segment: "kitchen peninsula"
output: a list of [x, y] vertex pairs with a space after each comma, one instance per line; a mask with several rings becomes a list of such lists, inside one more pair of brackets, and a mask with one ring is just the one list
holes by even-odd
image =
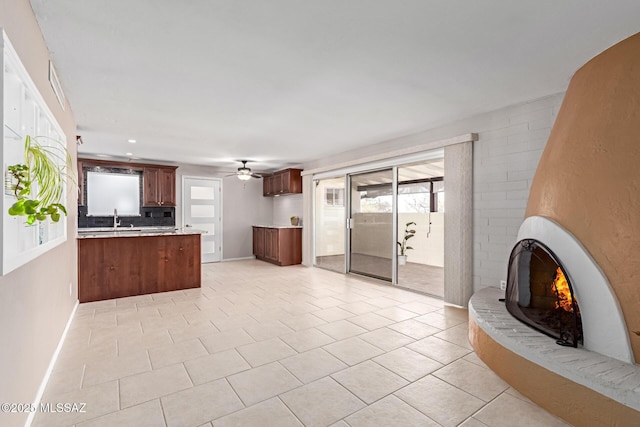
[[78, 234], [78, 291], [80, 303], [86, 302], [184, 289], [201, 287], [201, 231], [190, 229], [177, 229], [173, 227], [142, 227], [140, 228], [119, 228], [81, 229]]

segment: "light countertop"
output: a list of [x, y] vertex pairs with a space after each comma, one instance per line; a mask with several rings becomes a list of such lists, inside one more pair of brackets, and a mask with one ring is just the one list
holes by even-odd
[[77, 239], [94, 238], [134, 237], [153, 236], [178, 235], [182, 235], [203, 234], [207, 232], [193, 228], [161, 227], [137, 227], [131, 228], [123, 227], [115, 229], [111, 227], [105, 227], [101, 228], [82, 228], [78, 229]]

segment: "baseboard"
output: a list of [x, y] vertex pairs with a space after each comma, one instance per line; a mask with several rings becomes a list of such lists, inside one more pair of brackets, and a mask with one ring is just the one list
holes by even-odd
[[223, 259], [222, 262], [236, 261], [245, 260], [249, 260], [256, 259], [255, 256], [252, 256], [248, 257], [243, 257], [235, 258]]
[[[52, 372], [67, 335], [69, 329], [80, 302], [76, 300], [74, 307], [67, 322], [58, 344], [51, 359], [33, 403], [33, 408], [39, 408], [42, 397], [49, 380]], [[33, 419], [38, 411], [31, 411], [25, 423], [25, 427], [30, 427]]]

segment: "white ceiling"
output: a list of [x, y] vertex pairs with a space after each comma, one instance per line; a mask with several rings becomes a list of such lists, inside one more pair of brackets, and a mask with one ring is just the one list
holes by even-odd
[[270, 170], [310, 161], [327, 155], [413, 133], [478, 113], [563, 91], [575, 70], [599, 52], [640, 30], [640, 0], [481, 0], [341, 0], [179, 0], [31, 0], [84, 143], [79, 150], [83, 155], [105, 155], [236, 168], [234, 160], [249, 159], [254, 170]]

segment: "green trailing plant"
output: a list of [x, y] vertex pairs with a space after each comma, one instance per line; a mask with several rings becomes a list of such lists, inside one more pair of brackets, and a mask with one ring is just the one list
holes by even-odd
[[402, 241], [397, 243], [399, 247], [399, 255], [404, 256], [407, 250], [411, 250], [414, 248], [407, 245], [407, 241], [415, 236], [416, 230], [412, 228], [409, 228], [413, 225], [415, 227], [416, 223], [412, 221], [405, 224], [404, 237]]
[[26, 136], [24, 150], [25, 163], [8, 166], [8, 172], [11, 177], [11, 189], [17, 200], [7, 211], [11, 216], [26, 216], [26, 223], [31, 225], [38, 221], [43, 221], [49, 218], [54, 222], [58, 222], [62, 214], [67, 215], [67, 211], [62, 201], [65, 183], [68, 178], [75, 182], [71, 156], [61, 142], [53, 140], [55, 143], [51, 145], [43, 145], [38, 141], [47, 137], [34, 137]]

